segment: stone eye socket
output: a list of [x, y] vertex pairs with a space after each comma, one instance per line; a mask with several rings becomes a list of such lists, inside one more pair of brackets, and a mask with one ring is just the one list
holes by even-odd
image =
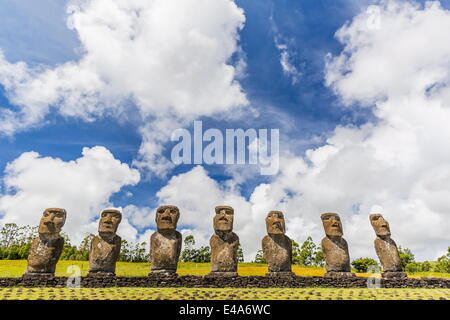
[[163, 209], [159, 209], [158, 212], [159, 213], [161, 214], [165, 212], [164, 211]]
[[171, 209], [170, 212], [170, 213], [175, 214], [177, 213], [175, 209]]

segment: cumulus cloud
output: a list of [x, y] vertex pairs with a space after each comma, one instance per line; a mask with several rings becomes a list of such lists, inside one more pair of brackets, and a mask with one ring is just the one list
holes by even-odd
[[[64, 230], [75, 243], [79, 242], [87, 232], [95, 233], [97, 229], [97, 219], [102, 209], [113, 206], [109, 199], [125, 185], [136, 185], [140, 179], [138, 171], [119, 161], [106, 148], [97, 146], [92, 148], [84, 148], [80, 158], [67, 162], [58, 158], [44, 157], [35, 152], [26, 152], [8, 164], [5, 171], [4, 190], [0, 197], [0, 224], [11, 223], [16, 223], [20, 225], [37, 225], [44, 209], [50, 207], [61, 207], [67, 210], [67, 218]], [[128, 219], [125, 215], [120, 227], [121, 233], [128, 237], [134, 238], [137, 234], [136, 230], [128, 223]]]
[[[8, 97], [14, 108], [0, 110], [0, 132], [9, 135], [42, 123], [48, 113], [54, 110], [63, 116], [79, 118], [86, 121], [92, 121], [107, 114], [119, 117], [124, 116], [130, 101], [136, 106], [141, 119], [146, 123], [162, 118], [176, 119], [187, 121], [199, 116], [209, 116], [248, 104], [246, 98], [236, 78], [242, 71], [239, 63], [236, 68], [229, 62], [232, 55], [239, 50], [237, 42], [239, 30], [243, 27], [245, 19], [243, 12], [232, 0], [176, 0], [172, 1], [158, 0], [74, 0], [69, 2], [67, 23], [78, 35], [82, 53], [78, 61], [70, 61], [56, 67], [40, 66], [29, 66], [25, 62], [11, 63], [0, 52], [0, 84], [4, 86]], [[156, 163], [157, 170], [168, 170], [167, 163], [154, 158], [159, 156], [161, 140], [166, 142], [171, 133], [156, 137], [147, 125], [142, 131], [144, 137], [140, 153], [142, 162]]]
[[284, 211], [287, 221], [287, 234], [300, 243], [310, 234], [317, 243], [324, 235], [319, 215], [324, 212], [337, 212], [341, 215], [352, 258], [363, 256], [376, 257], [372, 242], [375, 236], [368, 219], [370, 213], [381, 212], [391, 224], [394, 239], [398, 244], [412, 249], [418, 259], [434, 259], [445, 251], [450, 242], [450, 225], [447, 220], [450, 207], [450, 150], [444, 147], [450, 139], [448, 94], [450, 87], [450, 43], [446, 41], [450, 23], [450, 12], [442, 8], [438, 2], [428, 2], [424, 6], [406, 1], [385, 1], [379, 5], [380, 28], [371, 28], [367, 22], [368, 12], [364, 11], [343, 27], [335, 34], [345, 47], [340, 55], [328, 57], [325, 81], [348, 106], [363, 105], [373, 108], [376, 119], [362, 126], [337, 127], [322, 147], [308, 150], [303, 158], [285, 152], [280, 160], [280, 173], [268, 183], [257, 186], [248, 199], [243, 198], [233, 183], [227, 181], [220, 184], [209, 177], [203, 168], [198, 167], [187, 173], [173, 178], [159, 193], [161, 199], [175, 202], [186, 211], [183, 219], [194, 230], [201, 230], [202, 234], [209, 235], [212, 231], [211, 219], [214, 205], [221, 203], [233, 205], [236, 211], [236, 231], [241, 238], [247, 260], [252, 259], [265, 232], [264, 217], [269, 210], [278, 209]]

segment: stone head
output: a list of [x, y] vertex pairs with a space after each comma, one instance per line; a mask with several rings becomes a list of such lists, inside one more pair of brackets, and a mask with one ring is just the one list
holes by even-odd
[[232, 207], [228, 206], [219, 206], [215, 207], [215, 213], [216, 213], [213, 219], [214, 230], [217, 231], [231, 232], [233, 229], [234, 214], [234, 210]]
[[280, 211], [270, 211], [267, 216], [265, 220], [266, 221], [266, 225], [267, 233], [275, 235], [280, 234], [284, 234], [285, 232], [285, 221], [283, 213]]
[[110, 237], [115, 235], [117, 231], [117, 229], [122, 219], [122, 215], [120, 211], [115, 209], [107, 209], [102, 211], [99, 222], [98, 231], [101, 236], [105, 236]]
[[343, 230], [341, 221], [339, 215], [335, 213], [325, 213], [321, 215], [321, 217], [322, 221], [325, 232], [327, 236], [334, 237], [341, 237], [343, 234]]
[[381, 214], [371, 214], [369, 218], [372, 226], [374, 229], [377, 236], [389, 236], [391, 235], [389, 223], [385, 220]]
[[39, 235], [52, 238], [53, 237], [58, 237], [61, 230], [65, 222], [66, 218], [66, 210], [59, 208], [49, 208], [44, 210], [42, 218], [41, 218], [38, 230]]
[[156, 218], [155, 218], [157, 226], [158, 231], [169, 231], [176, 230], [177, 224], [180, 214], [178, 207], [171, 205], [163, 205], [158, 208], [156, 212]]

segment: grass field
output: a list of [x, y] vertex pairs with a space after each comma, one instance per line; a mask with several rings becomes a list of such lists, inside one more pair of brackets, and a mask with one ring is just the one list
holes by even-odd
[[[116, 269], [117, 276], [147, 276], [150, 270], [150, 263], [134, 263], [118, 262]], [[26, 267], [26, 260], [0, 260], [0, 277], [21, 277], [25, 271]], [[210, 263], [179, 263], [177, 273], [180, 275], [206, 275], [210, 269]], [[267, 272], [267, 265], [263, 264], [249, 263], [240, 263], [238, 269], [239, 275], [244, 276], [256, 275], [257, 276], [264, 276]], [[88, 273], [88, 261], [66, 261], [62, 260], [57, 263], [56, 276], [68, 276], [67, 271], [68, 267], [72, 265], [80, 266], [81, 271], [81, 275], [84, 276]], [[301, 276], [323, 276], [325, 270], [321, 268], [314, 268], [293, 266], [293, 272]], [[408, 275], [413, 278], [428, 277], [441, 277], [450, 278], [450, 274], [446, 273], [417, 273]], [[370, 274], [359, 273], [356, 275], [365, 277], [374, 275]]]
[[61, 288], [5, 288], [0, 290], [0, 299], [7, 300], [173, 300], [246, 300], [450, 300], [450, 289], [344, 289], [322, 288], [289, 289], [281, 288], [257, 289], [239, 289], [231, 288], [221, 289], [187, 288], [105, 288], [99, 289], [95, 288]]
[[[429, 300], [433, 299], [450, 300], [450, 289], [367, 289], [305, 288], [301, 289], [289, 288], [274, 288], [264, 289], [250, 288], [246, 289], [230, 288], [221, 289], [201, 288], [55, 288], [0, 288], [0, 299], [13, 300], [138, 300], [171, 299], [202, 300], [231, 300], [235, 299], [246, 300], [369, 300]], [[117, 276], [147, 276], [150, 270], [150, 263], [130, 263], [118, 262], [116, 272]], [[26, 269], [26, 260], [0, 260], [0, 277], [21, 277]], [[189, 263], [180, 263], [177, 271], [179, 275], [206, 275], [209, 271], [210, 265], [206, 263], [201, 264]], [[256, 275], [263, 276], [267, 271], [267, 265], [251, 263], [240, 263], [237, 272], [242, 276]], [[88, 271], [88, 261], [59, 261], [56, 272], [56, 276], [68, 276], [67, 270], [69, 266], [76, 265], [80, 267], [83, 277]], [[297, 275], [306, 276], [321, 276], [325, 273], [325, 269], [293, 266], [293, 270]], [[450, 274], [436, 273], [417, 273], [409, 277], [445, 277], [450, 278]], [[356, 274], [360, 276], [366, 277], [370, 274]]]

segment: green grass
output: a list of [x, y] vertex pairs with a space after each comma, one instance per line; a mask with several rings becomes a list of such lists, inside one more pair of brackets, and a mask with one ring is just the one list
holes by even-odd
[[450, 289], [350, 289], [316, 288], [293, 289], [277, 288], [259, 289], [255, 288], [243, 289], [227, 288], [223, 289], [189, 288], [2, 288], [0, 292], [0, 299], [13, 300], [126, 300], [168, 300], [172, 299], [183, 300], [445, 300], [450, 300]]
[[[150, 263], [136, 263], [118, 262], [116, 269], [117, 276], [147, 276], [150, 270]], [[0, 277], [21, 277], [25, 271], [26, 267], [26, 260], [0, 260]], [[210, 270], [210, 263], [179, 263], [177, 273], [180, 275], [206, 275]], [[263, 264], [249, 263], [240, 263], [238, 269], [239, 275], [244, 276], [264, 276], [267, 272], [267, 265]], [[81, 270], [81, 275], [84, 276], [88, 273], [88, 261], [72, 261], [62, 260], [57, 263], [56, 276], [68, 276], [67, 270], [69, 266], [74, 265], [79, 266]], [[326, 271], [322, 268], [293, 266], [293, 270], [297, 275], [304, 276], [322, 276]], [[450, 278], [450, 273], [418, 273], [408, 275], [413, 278], [428, 277], [441, 277]], [[374, 275], [360, 273], [356, 275], [365, 277]]]

